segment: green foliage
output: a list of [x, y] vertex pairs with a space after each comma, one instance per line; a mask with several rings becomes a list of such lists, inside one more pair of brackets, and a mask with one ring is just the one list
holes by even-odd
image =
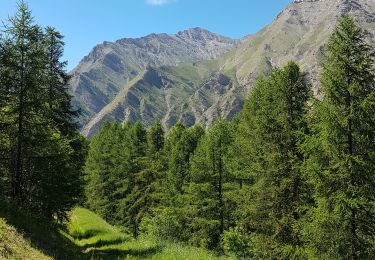
[[[140, 244], [152, 245], [141, 253], [130, 253], [133, 257], [170, 258], [211, 258], [206, 252], [190, 255], [190, 249], [176, 254], [180, 249], [179, 243], [188, 243], [212, 250], [216, 253], [236, 258], [251, 259], [370, 259], [374, 252], [374, 183], [375, 97], [373, 51], [365, 42], [363, 33], [349, 17], [344, 17], [329, 43], [323, 64], [322, 87], [324, 96], [322, 100], [312, 99], [310, 87], [296, 63], [290, 61], [285, 67], [272, 69], [267, 77], [260, 78], [255, 85], [241, 113], [230, 123], [218, 119], [206, 133], [198, 125], [187, 129], [180, 121], [166, 134], [161, 124], [158, 120], [146, 131], [140, 123], [121, 126], [115, 123], [106, 123], [92, 141], [86, 166], [88, 205], [107, 220], [120, 226], [139, 241], [115, 241], [110, 234], [90, 234], [91, 238], [79, 238], [81, 245], [95, 244], [98, 248], [91, 249], [97, 252], [115, 251], [120, 254], [141, 248]], [[77, 226], [71, 234], [82, 232]]]
[[189, 196], [186, 192], [190, 183], [190, 174], [191, 158], [199, 142], [205, 131], [200, 126], [196, 126], [186, 129], [180, 122], [170, 130], [166, 139], [166, 145], [164, 151], [166, 154], [167, 166], [167, 175], [160, 176], [159, 189], [157, 196], [162, 199], [151, 208], [150, 213], [141, 227], [143, 232], [148, 234], [158, 240], [181, 241], [185, 242], [189, 240], [190, 234], [187, 224], [189, 220], [189, 208], [185, 206]]
[[164, 130], [162, 125], [160, 121], [156, 121], [150, 128], [148, 132], [147, 138], [148, 142], [148, 152], [150, 157], [155, 156], [163, 149], [165, 140], [164, 139]]
[[191, 236], [190, 241], [195, 244], [213, 249], [220, 249], [221, 245], [221, 236], [225, 229], [233, 225], [232, 212], [235, 207], [235, 203], [232, 199], [231, 194], [235, 186], [231, 182], [231, 172], [228, 171], [227, 164], [228, 147], [231, 145], [233, 137], [232, 129], [228, 123], [222, 120], [218, 120], [209, 130], [200, 142], [192, 158], [191, 171], [191, 182], [189, 188], [188, 206], [191, 212], [189, 225], [191, 230]]
[[375, 158], [375, 145], [373, 141], [375, 137], [375, 81], [373, 49], [366, 43], [365, 34], [362, 29], [358, 28], [352, 18], [348, 16], [344, 16], [331, 38], [327, 47], [323, 64], [322, 87], [324, 97], [323, 101], [315, 100], [309, 119], [311, 132], [306, 141], [304, 148], [307, 159], [305, 164], [310, 183], [314, 190], [314, 196], [315, 206], [309, 211], [304, 228], [305, 239], [308, 245], [308, 251], [311, 258], [350, 259], [370, 259], [374, 254], [375, 219], [373, 202], [375, 198], [374, 186]]
[[1, 176], [0, 183], [3, 196], [11, 199], [26, 208], [30, 209], [36, 213], [50, 219], [55, 215], [62, 219], [66, 213], [78, 200], [82, 191], [81, 171], [85, 155], [85, 143], [76, 130], [76, 126], [74, 122], [77, 113], [71, 109], [67, 83], [69, 78], [64, 69], [66, 64], [60, 61], [63, 54], [63, 38], [55, 29], [48, 27], [44, 29], [35, 24], [31, 13], [26, 4], [20, 0], [17, 13], [6, 22], [0, 39], [0, 129], [0, 170]]
[[75, 208], [70, 214], [70, 220], [68, 224], [67, 236], [78, 246], [85, 251], [85, 258], [96, 259], [116, 259], [120, 258], [133, 259], [194, 259], [214, 259], [215, 257], [203, 249], [196, 248], [168, 242], [158, 241], [145, 237], [138, 240], [134, 240], [126, 234], [122, 233], [116, 228], [110, 225], [93, 212], [83, 208]]
[[254, 232], [263, 239], [262, 247], [268, 246], [268, 255], [280, 255], [280, 248], [290, 248], [291, 252], [287, 252], [284, 257], [289, 258], [293, 250], [297, 250], [300, 245], [299, 234], [293, 228], [301, 216], [301, 208], [306, 202], [301, 166], [303, 157], [299, 147], [302, 142], [306, 128], [304, 117], [307, 111], [307, 102], [310, 92], [309, 87], [304, 81], [303, 76], [295, 62], [290, 62], [287, 66], [281, 69], [274, 69], [267, 78], [263, 78], [258, 81], [241, 114], [237, 128], [237, 132], [232, 152], [232, 165], [236, 178], [247, 181], [251, 186], [246, 185], [243, 189], [248, 193], [240, 192], [245, 198], [241, 204], [238, 214], [241, 226], [249, 232]]
[[[169, 164], [168, 177], [171, 187], [172, 192], [178, 193], [182, 195], [187, 185], [190, 181], [190, 159], [195, 150], [197, 146], [199, 141], [204, 134], [204, 130], [199, 126], [195, 126], [185, 130], [179, 127], [179, 132], [178, 137], [174, 136], [175, 132], [175, 128], [172, 128], [170, 133], [169, 133], [168, 137], [173, 147], [169, 153]], [[174, 138], [169, 138], [172, 136]]]
[[85, 168], [86, 178], [87, 183], [86, 188], [87, 205], [105, 219], [105, 220], [114, 222], [114, 217], [116, 216], [118, 200], [116, 202], [116, 196], [123, 181], [124, 181], [123, 170], [126, 169], [129, 163], [130, 154], [123, 149], [124, 145], [123, 140], [124, 136], [124, 132], [121, 126], [117, 123], [111, 124], [107, 122], [101, 128], [98, 134], [91, 141]]
[[241, 230], [237, 228], [232, 228], [224, 232], [223, 239], [223, 243], [224, 251], [228, 254], [233, 256], [237, 258], [244, 258], [242, 259], [250, 258], [254, 258], [254, 256], [251, 249], [252, 249], [252, 245], [251, 236], [242, 230]]
[[101, 128], [98, 134], [92, 138], [85, 168], [87, 185], [86, 186], [86, 194], [88, 207], [93, 210], [107, 221], [113, 224], [123, 225], [131, 231], [134, 237], [138, 236], [139, 225], [144, 215], [149, 213], [149, 208], [159, 200], [158, 191], [160, 176], [164, 171], [163, 147], [164, 143], [164, 131], [159, 121], [156, 123], [147, 132], [140, 123], [121, 125], [117, 123], [112, 123], [106, 122]]
[[168, 241], [173, 242], [188, 241], [189, 233], [183, 223], [187, 221], [186, 215], [182, 208], [176, 208], [176, 205], [171, 206], [160, 209], [153, 209], [153, 216], [146, 216], [142, 223], [140, 228], [141, 232], [154, 239], [158, 241]]

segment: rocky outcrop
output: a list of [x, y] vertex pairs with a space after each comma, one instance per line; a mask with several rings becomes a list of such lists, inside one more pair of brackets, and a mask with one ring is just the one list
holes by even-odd
[[[84, 127], [83, 132], [87, 137], [93, 135], [104, 120], [134, 121], [141, 120], [147, 127], [154, 119], [161, 119], [167, 129], [180, 120], [186, 125], [200, 124], [209, 126], [216, 118], [221, 117], [229, 120], [241, 110], [243, 103], [257, 78], [261, 75], [267, 74], [272, 68], [284, 66], [289, 60], [296, 60], [313, 84], [315, 93], [319, 93], [319, 62], [322, 56], [322, 52], [340, 17], [346, 13], [350, 13], [362, 28], [368, 32], [368, 41], [375, 45], [375, 0], [295, 0], [277, 16], [274, 21], [256, 34], [245, 37], [237, 42], [208, 32], [202, 29], [192, 29], [172, 35], [152, 35], [139, 39], [124, 39], [114, 43], [106, 43], [112, 48], [95, 48], [79, 67], [80, 75], [79, 79], [83, 82], [87, 92], [93, 95], [93, 111], [98, 111]], [[114, 87], [116, 80], [127, 83], [122, 87]], [[133, 55], [121, 54], [120, 50], [125, 50]], [[77, 83], [76, 94], [83, 89]], [[127, 60], [123, 57], [132, 57], [132, 63]], [[98, 73], [111, 70], [109, 74]], [[200, 59], [211, 59], [208, 61], [197, 61]], [[85, 101], [85, 94], [79, 97]], [[180, 65], [187, 62], [191, 65]], [[116, 51], [116, 55], [109, 54]], [[138, 71], [142, 72], [135, 77]], [[225, 55], [219, 56], [228, 51]]]
[[84, 57], [77, 67], [71, 72], [72, 78], [71, 82], [74, 98], [73, 103], [82, 110], [82, 115], [81, 122], [83, 125], [93, 116], [97, 113], [115, 97], [125, 84], [130, 81], [149, 66], [156, 67], [167, 65], [172, 65], [176, 66], [183, 63], [191, 63], [215, 58], [237, 46], [240, 42], [210, 32], [200, 28], [192, 28], [178, 33], [174, 35], [162, 34], [153, 34], [137, 39], [124, 38], [114, 42], [105, 42], [96, 46], [88, 55]]

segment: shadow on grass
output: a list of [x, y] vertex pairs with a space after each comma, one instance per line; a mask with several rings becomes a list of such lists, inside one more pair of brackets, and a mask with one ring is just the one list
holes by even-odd
[[57, 224], [36, 218], [35, 216], [23, 210], [17, 208], [17, 206], [11, 204], [0, 200], [0, 217], [5, 219], [7, 223], [15, 227], [30, 243], [32, 247], [36, 248], [43, 253], [55, 259], [89, 259], [89, 257], [83, 253], [80, 248], [67, 238], [62, 235], [58, 230], [63, 227]]
[[159, 245], [141, 249], [130, 249], [112, 248], [127, 242], [121, 239], [115, 240], [99, 240], [84, 246], [79, 246], [60, 233], [60, 230], [65, 230], [63, 226], [58, 224], [39, 219], [33, 215], [23, 210], [18, 209], [17, 206], [11, 204], [0, 200], [0, 218], [4, 218], [8, 224], [13, 226], [30, 242], [31, 246], [37, 249], [46, 255], [58, 260], [69, 259], [69, 260], [102, 259], [120, 259], [129, 256], [144, 258], [150, 257], [155, 254], [163, 250], [164, 247]]
[[115, 249], [111, 248], [105, 249], [97, 248], [93, 248], [87, 253], [89, 254], [91, 258], [89, 259], [113, 259], [124, 258], [128, 256], [138, 257], [145, 258], [150, 257], [153, 255], [162, 251], [164, 247], [162, 246], [153, 246], [155, 247], [151, 247], [143, 249]]
[[82, 243], [81, 245], [80, 247], [83, 249], [85, 249], [93, 247], [100, 247], [113, 245], [117, 245], [125, 242], [129, 240], [127, 240], [122, 238], [107, 240], [106, 240], [99, 238], [97, 240], [90, 242], [86, 243]]

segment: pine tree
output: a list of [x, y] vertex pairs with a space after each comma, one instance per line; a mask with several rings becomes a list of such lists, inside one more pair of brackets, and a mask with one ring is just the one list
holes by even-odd
[[366, 34], [358, 27], [350, 16], [345, 15], [340, 21], [328, 44], [323, 63], [322, 88], [324, 97], [322, 101], [316, 100], [313, 107], [310, 117], [311, 134], [306, 142], [305, 149], [307, 158], [306, 167], [314, 192], [314, 198], [316, 205], [310, 212], [305, 231], [311, 257], [331, 259], [371, 259], [374, 254], [375, 217], [373, 208], [375, 196], [374, 186], [375, 182], [375, 89], [374, 56], [373, 50], [366, 42]]
[[187, 129], [179, 134], [179, 138], [175, 142], [171, 142], [173, 147], [170, 153], [169, 159], [168, 176], [169, 182], [173, 193], [181, 194], [182, 195], [187, 186], [190, 181], [190, 169], [191, 163], [190, 159], [194, 152], [197, 146], [199, 141], [204, 134], [204, 130], [199, 126], [194, 126], [188, 129]]
[[[130, 157], [128, 151], [123, 148], [125, 134], [119, 123], [113, 123], [105, 122], [101, 127], [97, 135], [95, 135], [91, 141], [85, 167], [86, 179], [86, 190], [87, 206], [101, 216], [107, 221], [111, 223], [115, 223], [116, 218], [115, 218], [118, 211], [118, 203], [122, 196], [118, 196], [119, 189], [127, 179], [125, 178], [127, 166], [130, 162]], [[123, 192], [120, 193], [124, 196]]]
[[186, 192], [190, 182], [190, 159], [196, 148], [200, 139], [205, 132], [199, 125], [186, 129], [181, 123], [177, 123], [169, 132], [166, 140], [166, 144], [163, 151], [166, 155], [168, 163], [167, 175], [161, 177], [157, 184], [158, 185], [156, 194], [159, 198], [158, 203], [154, 204], [150, 210], [150, 214], [148, 215], [145, 223], [142, 227], [145, 232], [163, 240], [180, 241], [187, 242], [190, 237], [188, 230], [189, 214], [189, 208], [185, 202], [189, 200], [189, 196]]
[[229, 195], [233, 188], [231, 181], [231, 174], [228, 170], [227, 165], [227, 160], [228, 148], [232, 141], [232, 131], [230, 125], [226, 122], [222, 120], [218, 120], [209, 130], [198, 145], [191, 162], [191, 182], [189, 190], [189, 201], [187, 201], [191, 216], [190, 223], [191, 235], [190, 239], [192, 243], [207, 247], [211, 249], [220, 250], [221, 246], [221, 237], [224, 231], [233, 224], [231, 213], [235, 204]]
[[170, 130], [168, 133], [166, 140], [166, 143], [164, 149], [167, 153], [170, 153], [181, 138], [186, 129], [186, 128], [179, 120]]
[[0, 112], [0, 136], [5, 145], [0, 148], [2, 160], [0, 169], [5, 172], [2, 179], [5, 190], [3, 194], [20, 205], [36, 212], [40, 215], [49, 218], [56, 214], [61, 217], [78, 199], [81, 188], [81, 180], [80, 173], [83, 161], [85, 145], [83, 140], [78, 133], [73, 121], [76, 114], [71, 110], [67, 84], [68, 77], [64, 70], [65, 63], [60, 61], [63, 49], [62, 37], [59, 33], [48, 28], [44, 30], [34, 23], [32, 15], [26, 4], [20, 1], [17, 14], [6, 23], [0, 43], [1, 48], [0, 59], [0, 94], [2, 98]]
[[279, 256], [291, 258], [301, 244], [298, 233], [293, 229], [301, 216], [300, 208], [305, 204], [303, 196], [304, 189], [301, 167], [303, 156], [299, 148], [306, 130], [306, 124], [303, 119], [307, 111], [307, 102], [310, 92], [309, 87], [304, 81], [303, 76], [295, 62], [290, 62], [287, 66], [281, 69], [274, 69], [267, 78], [260, 79], [257, 83], [242, 112], [237, 134], [235, 139], [232, 166], [235, 172], [235, 176], [241, 180], [248, 180], [255, 183], [243, 190], [249, 194], [243, 197], [244, 192], [240, 192], [242, 199], [238, 214], [242, 228], [248, 232], [252, 232], [254, 237], [261, 241], [259, 244], [254, 243], [254, 250], [263, 251], [263, 257], [270, 257]]
[[29, 167], [27, 158], [32, 157], [33, 153], [31, 148], [33, 140], [33, 136], [38, 127], [34, 122], [40, 120], [34, 116], [43, 110], [43, 104], [41, 99], [34, 98], [38, 96], [43, 97], [43, 90], [38, 87], [42, 73], [40, 67], [44, 58], [42, 39], [42, 29], [34, 23], [31, 13], [25, 4], [20, 2], [18, 12], [14, 17], [10, 18], [9, 24], [5, 26], [3, 45], [3, 55], [7, 56], [6, 63], [1, 65], [6, 74], [3, 78], [2, 87], [7, 92], [6, 109], [4, 117], [11, 120], [9, 127], [5, 130], [11, 141], [9, 164], [11, 177], [11, 197], [19, 203], [24, 203], [26, 199], [26, 191], [22, 189], [27, 185], [26, 177]]
[[150, 167], [150, 159], [146, 156], [147, 152], [147, 133], [143, 126], [139, 121], [133, 125], [128, 125], [128, 136], [126, 139], [125, 150], [129, 151], [130, 159], [129, 167], [123, 175], [122, 186], [122, 195], [119, 201], [119, 207], [118, 218], [120, 223], [131, 230], [134, 238], [137, 238], [139, 233], [139, 226], [144, 213], [147, 207], [146, 207], [143, 195], [149, 195], [147, 194], [143, 194], [144, 191], [147, 192], [149, 178], [147, 179], [148, 168]]
[[160, 121], [155, 121], [151, 126], [149, 130], [148, 131], [147, 139], [148, 143], [148, 153], [150, 157], [156, 157], [162, 150], [164, 146], [165, 141], [164, 138], [164, 130], [162, 125]]

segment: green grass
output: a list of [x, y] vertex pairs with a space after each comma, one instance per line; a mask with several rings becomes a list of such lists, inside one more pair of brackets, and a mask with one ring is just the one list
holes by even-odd
[[71, 260], [80, 259], [151, 259], [190, 260], [218, 259], [212, 253], [204, 249], [173, 243], [158, 241], [145, 237], [135, 240], [117, 228], [109, 224], [93, 212], [83, 208], [76, 208], [72, 210], [69, 216], [69, 221], [64, 225], [60, 225], [51, 223], [38, 219], [34, 216], [19, 209], [14, 205], [0, 201], [0, 259], [27, 259], [34, 260], [57, 259], [67, 259]]
[[211, 253], [203, 249], [172, 243], [162, 242], [158, 242], [152, 239], [144, 238], [134, 240], [128, 235], [123, 234], [120, 230], [110, 225], [97, 215], [89, 210], [82, 208], [75, 208], [70, 215], [70, 220], [67, 226], [67, 232], [66, 236], [68, 237], [85, 252], [86, 256], [92, 259], [169, 259], [174, 260], [182, 259], [187, 260], [212, 259], [216, 259]]
[[218, 257], [216, 257], [204, 249], [200, 248], [191, 247], [183, 245], [175, 244], [167, 244], [162, 251], [152, 256], [151, 259], [176, 260], [176, 259], [187, 260], [197, 260], [214, 259], [218, 259]]
[[33, 248], [29, 240], [21, 233], [17, 231], [14, 227], [10, 225], [2, 218], [0, 218], [0, 259], [19, 259], [42, 260], [53, 259], [37, 249]]
[[109, 234], [113, 235], [117, 239], [121, 238], [123, 240], [129, 237], [126, 236], [117, 229], [92, 212], [86, 209], [82, 208], [75, 208], [70, 215], [69, 222], [67, 227], [70, 235], [76, 238], [80, 238], [95, 237], [96, 235]]
[[0, 200], [0, 259], [71, 259], [84, 259], [85, 255], [82, 253], [80, 248], [73, 243], [65, 236], [61, 226], [47, 221], [36, 218], [35, 216], [17, 208], [17, 206]]

